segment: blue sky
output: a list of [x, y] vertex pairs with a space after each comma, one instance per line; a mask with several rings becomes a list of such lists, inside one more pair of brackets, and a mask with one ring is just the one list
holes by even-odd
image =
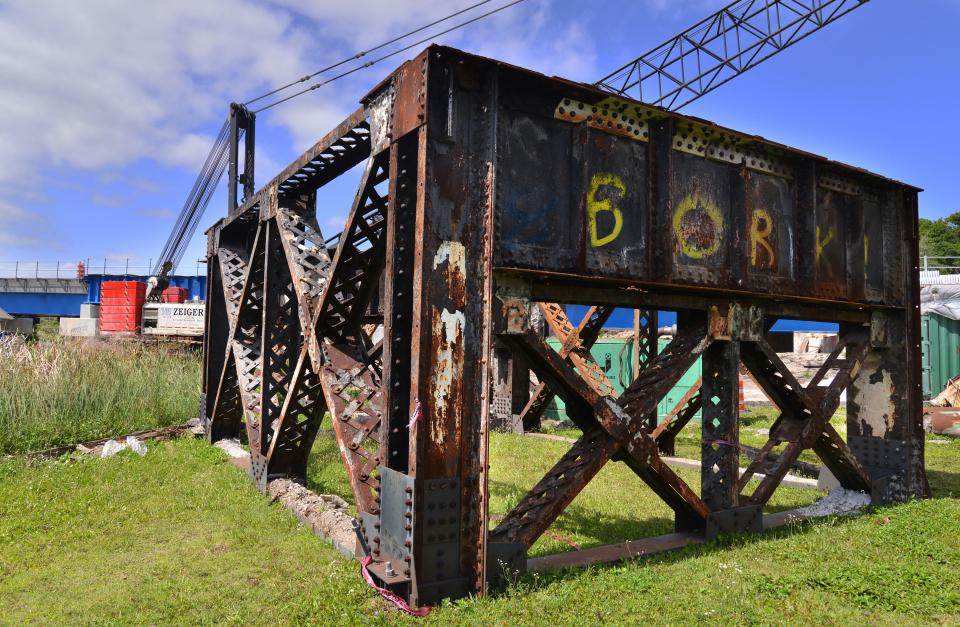
[[[146, 4], [117, 0], [0, 2], [0, 204], [0, 268], [13, 261], [72, 262], [87, 258], [144, 264], [159, 253], [231, 100], [243, 100], [472, 3], [468, 0], [447, 3], [382, 0], [337, 2], [190, 0]], [[922, 187], [920, 214], [934, 219], [960, 209], [955, 192], [960, 131], [953, 119], [960, 96], [959, 2], [952, 0], [875, 0], [682, 110], [686, 112]], [[588, 4], [563, 0], [530, 0], [438, 41], [570, 79], [592, 82], [726, 4], [707, 0], [600, 0]], [[359, 98], [414, 50], [258, 116], [257, 183], [265, 182], [354, 108]], [[337, 232], [354, 194], [355, 176], [337, 182], [321, 195], [320, 225], [329, 235]], [[189, 247], [182, 270], [191, 272], [206, 246], [200, 232]], [[200, 227], [205, 228], [226, 210], [222, 190], [215, 197]]]

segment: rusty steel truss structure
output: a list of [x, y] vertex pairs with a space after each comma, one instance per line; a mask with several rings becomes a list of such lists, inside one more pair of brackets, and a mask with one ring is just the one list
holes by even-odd
[[[251, 449], [251, 476], [263, 488], [273, 477], [305, 478], [309, 450], [324, 419], [333, 427], [354, 496], [363, 544], [379, 581], [416, 605], [483, 592], [504, 566], [523, 570], [528, 550], [607, 462], [622, 462], [674, 510], [678, 533], [688, 539], [764, 528], [763, 506], [804, 449], [813, 449], [844, 487], [869, 492], [877, 503], [926, 496], [921, 416], [916, 189], [851, 167], [598, 90], [442, 47], [430, 47], [384, 80], [346, 120], [209, 230], [209, 270], [202, 417], [211, 440], [245, 435]], [[497, 345], [519, 355], [541, 384], [518, 411], [531, 423], [553, 395], [560, 396], [582, 436], [507, 515], [493, 524], [488, 509], [488, 429], [500, 398], [492, 356]], [[763, 338], [780, 317], [840, 322], [839, 344], [811, 382], [800, 384]], [[614, 306], [637, 309], [638, 368], [632, 384], [619, 397], [588, 351]], [[781, 411], [767, 442], [743, 476], [738, 472], [738, 369], [743, 364]], [[326, 243], [317, 222], [316, 191], [360, 163], [365, 164], [359, 189], [340, 237]], [[697, 410], [703, 411], [701, 485], [689, 486], [660, 457]], [[656, 404], [700, 356], [702, 382], [663, 424], [656, 424]], [[678, 331], [662, 353], [655, 342], [657, 310], [678, 311]], [[565, 553], [561, 565], [624, 557], [622, 550]], [[539, 315], [563, 342], [559, 352], [549, 348], [535, 322]], [[846, 390], [846, 437], [829, 423]], [[592, 305], [583, 321], [568, 320], [563, 303]], [[368, 305], [382, 293], [382, 318]], [[675, 539], [640, 548], [667, 548]]]

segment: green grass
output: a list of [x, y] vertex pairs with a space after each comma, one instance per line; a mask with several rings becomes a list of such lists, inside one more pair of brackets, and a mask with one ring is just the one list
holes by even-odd
[[[759, 431], [766, 429], [767, 432], [780, 413], [773, 405], [753, 405], [746, 408], [740, 415], [740, 443], [760, 449], [767, 441], [767, 434]], [[675, 456], [691, 459], [700, 459], [701, 448], [700, 423], [692, 422], [681, 430], [675, 441]], [[846, 434], [846, 410], [840, 407], [830, 421], [842, 436]], [[577, 428], [571, 429], [546, 429], [545, 432], [568, 437], [577, 438], [581, 434]], [[820, 464], [820, 460], [813, 451], [808, 449], [801, 453], [800, 460], [815, 464]], [[749, 466], [751, 460], [741, 454], [739, 463], [743, 467]], [[782, 446], [774, 450], [782, 450]]]
[[34, 328], [34, 339], [42, 341], [48, 341], [57, 340], [59, 336], [59, 318], [53, 317], [42, 317], [37, 319]]
[[[927, 445], [927, 467], [935, 499], [872, 509], [861, 517], [790, 526], [759, 536], [731, 536], [675, 552], [612, 566], [521, 577], [487, 598], [444, 603], [422, 622], [395, 612], [362, 582], [356, 565], [297, 524], [293, 516], [258, 493], [222, 452], [199, 441], [185, 440], [149, 444], [144, 458], [125, 451], [114, 458], [25, 462], [0, 458], [0, 624], [181, 624], [185, 623], [280, 624], [400, 623], [461, 624], [707, 623], [960, 624], [960, 524], [960, 441]], [[56, 341], [4, 347], [0, 360], [0, 452], [23, 451], [186, 420], [196, 412], [198, 360], [194, 354], [163, 351], [131, 344]], [[672, 531], [672, 513], [621, 463], [609, 463], [530, 551], [533, 556], [569, 550], [568, 542], [587, 547]], [[490, 510], [493, 517], [507, 512], [566, 450], [566, 443], [494, 433], [490, 440]], [[337, 448], [329, 431], [322, 431], [311, 455], [309, 487], [352, 500]], [[769, 426], [775, 415], [754, 407], [743, 415], [742, 441], [759, 447], [766, 438], [755, 431]], [[766, 510], [798, 507], [820, 496], [820, 492], [780, 488]], [[677, 440], [678, 455], [699, 458], [699, 434], [690, 427]], [[681, 469], [677, 473], [698, 492], [698, 473]]]
[[[359, 578], [358, 567], [301, 527], [284, 508], [269, 503], [220, 451], [193, 439], [153, 444], [145, 458], [126, 452], [113, 458], [46, 462], [0, 461], [0, 624], [71, 624], [95, 622], [133, 624], [231, 623], [236, 624], [339, 624], [421, 622], [432, 624], [488, 624], [703, 623], [960, 624], [960, 590], [955, 581], [960, 562], [960, 501], [949, 497], [942, 481], [954, 482], [960, 467], [960, 442], [928, 446], [935, 499], [873, 509], [863, 516], [787, 527], [761, 536], [735, 536], [620, 565], [521, 578], [491, 597], [444, 603], [424, 621], [409, 619], [388, 608]], [[652, 505], [648, 490], [615, 463], [604, 470], [552, 529], [586, 545], [666, 530], [668, 513]], [[491, 511], [501, 512], [563, 448], [558, 443], [494, 434], [491, 438]], [[311, 464], [314, 488], [347, 494], [337, 453], [328, 434], [321, 434]], [[777, 492], [778, 506], [791, 506], [816, 493]], [[568, 548], [540, 542], [534, 553]]]
[[[672, 510], [648, 488], [623, 464], [611, 462], [607, 464], [562, 514], [550, 530], [560, 538], [543, 535], [531, 549], [530, 556], [573, 550], [568, 541], [582, 548], [673, 532], [674, 527]], [[565, 443], [508, 434], [493, 434], [490, 441], [490, 503], [491, 529], [509, 511], [570, 447]], [[349, 485], [346, 480], [338, 449], [330, 433], [322, 433], [315, 444], [308, 473], [308, 486], [316, 492], [336, 494], [352, 502]], [[825, 493], [814, 490], [780, 488], [773, 497], [766, 511], [771, 512], [808, 505]], [[674, 470], [695, 492], [700, 493], [699, 471], [680, 468]]]
[[0, 454], [18, 453], [68, 444], [184, 422], [197, 414], [199, 389], [199, 356], [181, 349], [168, 349], [144, 346], [136, 342], [69, 338], [59, 338], [28, 342], [15, 338], [1, 338], [0, 343]]

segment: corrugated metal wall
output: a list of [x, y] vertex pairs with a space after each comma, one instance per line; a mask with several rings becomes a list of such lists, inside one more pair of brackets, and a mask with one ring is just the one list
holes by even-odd
[[922, 315], [922, 337], [923, 393], [925, 398], [930, 398], [940, 393], [950, 379], [960, 374], [960, 322], [934, 313]]

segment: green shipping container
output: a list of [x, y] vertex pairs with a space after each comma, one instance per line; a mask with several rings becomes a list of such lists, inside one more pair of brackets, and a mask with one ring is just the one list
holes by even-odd
[[934, 313], [922, 315], [921, 321], [922, 333], [922, 377], [924, 398], [928, 399], [938, 395], [945, 387], [948, 381], [960, 374], [960, 322]]
[[[594, 359], [600, 366], [619, 395], [631, 383], [633, 368], [633, 339], [599, 338], [591, 349], [591, 353]], [[682, 376], [680, 380], [658, 404], [658, 420], [662, 420], [696, 382], [702, 372], [700, 359]], [[562, 399], [555, 397], [545, 411], [544, 418], [555, 420], [567, 419]], [[546, 342], [555, 350], [559, 350], [561, 343], [557, 337], [549, 337]], [[661, 338], [659, 342], [659, 350], [663, 350], [669, 342]], [[699, 411], [694, 418], [695, 422], [701, 420]]]

